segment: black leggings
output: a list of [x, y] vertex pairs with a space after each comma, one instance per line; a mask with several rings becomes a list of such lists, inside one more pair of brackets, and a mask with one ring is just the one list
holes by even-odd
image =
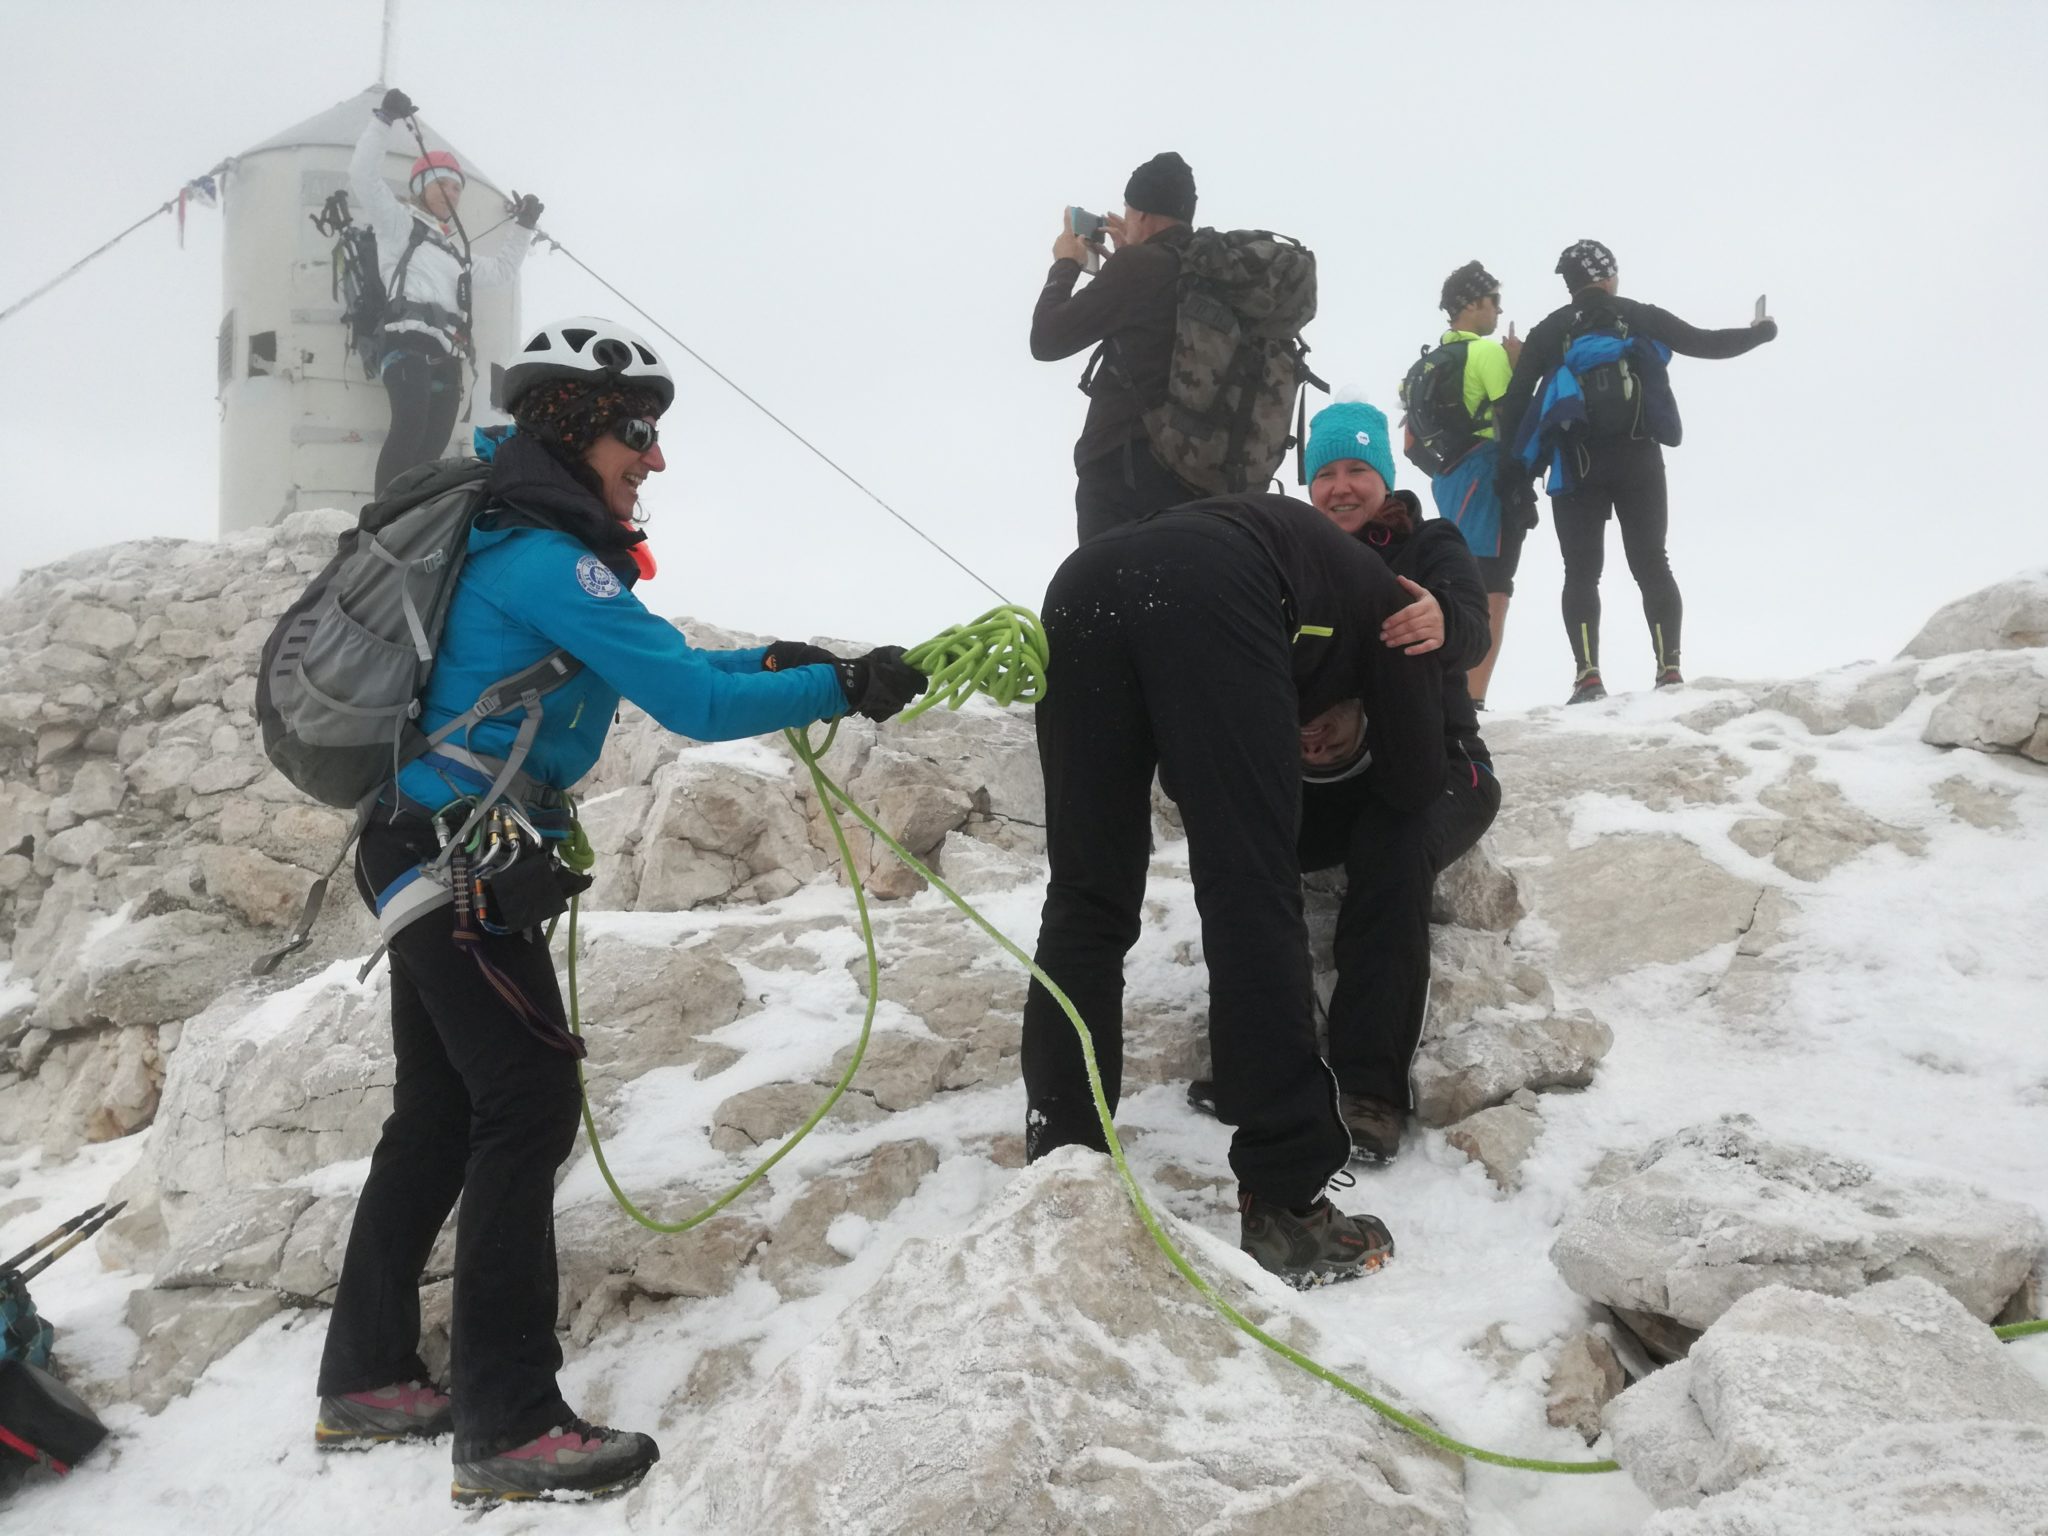
[[1578, 671], [1599, 667], [1600, 582], [1604, 560], [1605, 523], [1610, 511], [1620, 525], [1627, 564], [1639, 587], [1658, 668], [1679, 665], [1682, 598], [1667, 557], [1668, 494], [1661, 448], [1649, 440], [1614, 440], [1595, 444], [1591, 467], [1571, 494], [1552, 499], [1552, 510], [1564, 564], [1562, 613]]
[[1446, 866], [1473, 846], [1492, 823], [1501, 803], [1500, 785], [1488, 769], [1456, 757], [1448, 763], [1443, 791], [1421, 812], [1396, 812], [1375, 797], [1359, 778], [1332, 785], [1305, 785], [1299, 847], [1304, 871], [1344, 866], [1348, 884], [1340, 905], [1334, 944], [1337, 978], [1329, 1012], [1329, 1058], [1343, 1089], [1407, 1109], [1411, 1105], [1410, 1068], [1424, 1025], [1431, 970], [1429, 915], [1436, 878]]
[[460, 358], [445, 353], [432, 358], [413, 351], [398, 351], [386, 363], [382, 376], [391, 407], [391, 420], [375, 471], [374, 492], [380, 496], [393, 478], [410, 468], [442, 458], [447, 448], [462, 398], [462, 364]]
[[[568, 1411], [555, 1382], [563, 1357], [556, 1337], [557, 1273], [553, 1212], [554, 1175], [576, 1144], [581, 1100], [573, 1057], [538, 1040], [454, 944], [452, 911], [444, 908], [421, 917], [390, 941], [392, 1022], [396, 1067], [393, 1102], [355, 1212], [319, 1375], [320, 1395], [365, 1391], [425, 1375], [417, 1355], [420, 1334], [419, 1281], [434, 1242], [458, 1196], [451, 1381], [458, 1461], [512, 1447], [567, 1421]], [[381, 815], [362, 838], [357, 863], [358, 890], [366, 897], [435, 851], [435, 839], [423, 820], [386, 824]], [[483, 947], [536, 1005], [565, 1019], [549, 948], [536, 937], [486, 935]]]
[[[1046, 792], [1049, 876], [1036, 957], [1088, 1024], [1108, 1103], [1114, 1110], [1122, 1087], [1123, 960], [1138, 936], [1149, 861], [1151, 787], [1155, 764], [1175, 796], [1185, 825], [1209, 982], [1209, 1028], [1220, 1119], [1235, 1126], [1229, 1161], [1243, 1189], [1296, 1208], [1314, 1201], [1348, 1158], [1350, 1142], [1336, 1107], [1334, 1078], [1316, 1050], [1309, 960], [1295, 845], [1300, 805], [1298, 708], [1280, 578], [1255, 541], [1219, 517], [1197, 513], [1173, 513], [1101, 534], [1066, 559], [1049, 586], [1043, 616], [1059, 683], [1035, 711]], [[1075, 1030], [1046, 990], [1034, 981], [1026, 998], [1022, 1044], [1030, 1158], [1073, 1143], [1106, 1150]]]

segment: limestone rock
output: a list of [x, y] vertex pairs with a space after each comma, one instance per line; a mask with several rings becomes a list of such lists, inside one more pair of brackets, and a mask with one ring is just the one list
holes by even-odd
[[[823, 1335], [795, 1351], [751, 1398], [712, 1410], [706, 1440], [739, 1450], [679, 1472], [657, 1468], [649, 1495], [683, 1524], [706, 1533], [844, 1531], [1086, 1531], [1104, 1536], [1198, 1529], [1318, 1533], [1400, 1531], [1406, 1536], [1448, 1536], [1465, 1528], [1457, 1464], [1370, 1415], [1335, 1412], [1326, 1390], [1226, 1327], [1175, 1274], [1135, 1220], [1106, 1160], [1071, 1148], [1016, 1176], [1005, 1195], [955, 1238], [907, 1244], [876, 1283]], [[1235, 1278], [1220, 1287], [1257, 1317], [1266, 1310]], [[1227, 1404], [1229, 1451], [1216, 1445], [1215, 1403]], [[1291, 1344], [1314, 1350], [1305, 1326], [1283, 1326]]]
[[761, 1275], [786, 1295], [810, 1293], [804, 1277], [816, 1268], [844, 1263], [844, 1257], [828, 1239], [835, 1222], [848, 1214], [871, 1222], [885, 1217], [914, 1192], [921, 1181], [938, 1167], [938, 1153], [924, 1140], [885, 1143], [874, 1150], [860, 1169], [814, 1178], [770, 1231], [761, 1263]]
[[1977, 650], [2027, 649], [2048, 646], [2048, 571], [2035, 571], [2001, 582], [1950, 603], [1937, 611], [1901, 652], [1901, 656], [1924, 659]]
[[1559, 1014], [1527, 1008], [1519, 1010], [1488, 1010], [1433, 1038], [1427, 1035], [1410, 1069], [1416, 1116], [1424, 1125], [1447, 1126], [1508, 1099], [1519, 1090], [1585, 1086], [1614, 1042], [1611, 1029], [1583, 1011]]
[[154, 1282], [163, 1290], [201, 1286], [270, 1285], [275, 1282], [283, 1253], [297, 1219], [313, 1202], [313, 1195], [300, 1188], [268, 1186], [217, 1194], [202, 1205], [165, 1257]]
[[2002, 831], [2016, 830], [2019, 824], [2013, 806], [2018, 797], [2017, 792], [2005, 786], [1982, 784], [1958, 774], [1934, 786], [1934, 796], [1959, 819], [1983, 830]]
[[1734, 1115], [1663, 1138], [1640, 1153], [1630, 1176], [1580, 1197], [1567, 1212], [1550, 1254], [1569, 1285], [1588, 1299], [1672, 1320], [1690, 1329], [1707, 1328], [1744, 1295], [1775, 1283], [1842, 1296], [1902, 1275], [1924, 1277], [1951, 1293], [1976, 1317], [1991, 1320], [2026, 1282], [2048, 1233], [2033, 1212], [1943, 1180], [1884, 1178], [1859, 1164], [1795, 1144], [1769, 1141], [1748, 1116]]
[[1552, 1426], [1576, 1428], [1590, 1446], [1602, 1433], [1602, 1410], [1625, 1388], [1624, 1370], [1612, 1346], [1596, 1333], [1584, 1332], [1571, 1336], [1560, 1349], [1550, 1372], [1547, 1397], [1547, 1419]]
[[702, 1059], [708, 1046], [702, 1037], [734, 1021], [745, 997], [738, 971], [711, 944], [699, 943], [686, 947], [652, 946], [604, 934], [586, 941], [577, 966], [583, 1029], [592, 1046], [585, 1066], [594, 1103], [608, 1098], [623, 1084], [656, 1067], [687, 1064]]
[[358, 1199], [354, 1194], [317, 1198], [298, 1213], [280, 1253], [273, 1273], [262, 1280], [286, 1296], [330, 1303], [338, 1278]]
[[[785, 1137], [805, 1121], [826, 1095], [826, 1090], [814, 1084], [775, 1083], [740, 1092], [723, 1101], [714, 1112], [710, 1143], [716, 1150], [742, 1153]], [[863, 1094], [848, 1092], [837, 1101], [824, 1124], [865, 1124], [881, 1118], [886, 1112]]]
[[1479, 1111], [1446, 1128], [1446, 1142], [1482, 1166], [1491, 1180], [1501, 1189], [1511, 1191], [1520, 1187], [1520, 1169], [1542, 1132], [1542, 1118], [1534, 1094], [1524, 1090], [1515, 1095], [1517, 1102], [1496, 1105]]
[[1996, 657], [1967, 667], [1954, 687], [1934, 709], [1922, 734], [1922, 740], [1937, 746], [1961, 746], [1984, 752], [2016, 752], [2039, 762], [2048, 762], [2048, 677], [2036, 656]]
[[640, 1253], [630, 1274], [638, 1290], [652, 1296], [703, 1299], [729, 1292], [741, 1271], [770, 1235], [770, 1226], [754, 1217], [726, 1213], [684, 1234], [660, 1238]]
[[126, 1317], [127, 1326], [139, 1337], [140, 1349], [130, 1380], [129, 1396], [153, 1415], [187, 1390], [209, 1368], [283, 1308], [279, 1296], [267, 1289], [191, 1289], [175, 1291], [144, 1289], [130, 1294]]
[[[966, 1056], [966, 1046], [960, 1041], [890, 1032], [874, 1032], [850, 1091], [866, 1095], [886, 1111], [899, 1111], [927, 1101], [945, 1087]], [[854, 1047], [850, 1045], [838, 1052], [827, 1072], [820, 1074], [821, 1081], [836, 1082], [851, 1058]]]
[[1735, 1488], [1754, 1477], [1809, 1464], [1880, 1430], [1989, 1420], [2048, 1428], [2048, 1392], [1954, 1299], [1923, 1278], [1894, 1279], [1842, 1300], [1773, 1284], [1733, 1305], [1685, 1359], [1621, 1394], [1605, 1413], [1619, 1462], [1659, 1506], [1689, 1503]]
[[228, 940], [228, 924], [218, 916], [190, 911], [171, 911], [123, 922], [81, 953], [78, 972], [63, 986], [47, 1012], [56, 1027], [77, 1027], [92, 1020], [118, 1024], [157, 1024], [181, 1020], [200, 1010], [246, 971], [248, 951]]
[[278, 862], [250, 848], [206, 846], [199, 851], [199, 863], [208, 894], [225, 903], [250, 923], [273, 928], [289, 927], [297, 921], [315, 876], [301, 868]]
[[1887, 843], [1914, 857], [1925, 853], [1925, 840], [1917, 832], [1883, 823], [1851, 804], [1837, 786], [1815, 776], [1813, 758], [1800, 758], [1789, 772], [1759, 793], [1759, 804], [1780, 814], [1777, 819], [1751, 818], [1738, 822], [1731, 832], [1732, 839], [1753, 855], [1770, 858], [1777, 867], [1799, 880], [1818, 881], [1858, 854]]
[[1558, 936], [1558, 968], [1576, 980], [1602, 980], [1646, 965], [1680, 963], [1741, 936], [1755, 912], [1762, 887], [1729, 874], [1683, 838], [1666, 835], [1625, 834], [1602, 837], [1582, 847], [1565, 850], [1543, 874], [1538, 911]]
[[1526, 914], [1515, 875], [1499, 862], [1485, 838], [1440, 873], [1433, 891], [1431, 922], [1506, 933]]

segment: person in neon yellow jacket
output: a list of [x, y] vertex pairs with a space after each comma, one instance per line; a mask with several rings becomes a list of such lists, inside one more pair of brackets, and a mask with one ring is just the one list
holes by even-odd
[[1450, 321], [1438, 345], [1464, 344], [1463, 404], [1474, 425], [1472, 446], [1445, 471], [1432, 477], [1432, 491], [1439, 515], [1459, 526], [1477, 560], [1488, 597], [1491, 643], [1485, 658], [1467, 674], [1468, 687], [1475, 704], [1483, 708], [1491, 676], [1499, 655], [1516, 571], [1533, 504], [1504, 505], [1497, 489], [1498, 447], [1494, 422], [1494, 403], [1507, 393], [1520, 344], [1511, 327], [1504, 343], [1490, 339], [1501, 319], [1500, 283], [1476, 260], [1456, 269], [1443, 284], [1439, 303]]

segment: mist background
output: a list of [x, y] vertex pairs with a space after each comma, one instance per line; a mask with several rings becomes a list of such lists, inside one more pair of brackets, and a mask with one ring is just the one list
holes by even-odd
[[[1670, 454], [1672, 563], [1685, 593], [1687, 674], [1786, 675], [1895, 652], [1938, 603], [2048, 558], [2033, 447], [2048, 377], [2031, 356], [2048, 320], [2041, 260], [2048, 189], [2048, 8], [2027, 4], [1036, 4], [579, 4], [408, 0], [399, 8], [390, 83], [497, 181], [545, 198], [544, 227], [1012, 599], [1035, 606], [1073, 538], [1071, 447], [1085, 408], [1072, 363], [1034, 364], [1025, 341], [1063, 204], [1116, 208], [1131, 167], [1168, 147], [1195, 167], [1202, 224], [1282, 229], [1317, 251], [1321, 285], [1311, 364], [1335, 386], [1389, 408], [1405, 365], [1442, 330], [1434, 300], [1444, 274], [1475, 256], [1499, 277], [1521, 334], [1564, 299], [1555, 253], [1588, 235], [1616, 249], [1623, 290], [1703, 326], [1741, 325], [1765, 292], [1782, 337], [1742, 360], [1673, 362], [1687, 442]], [[213, 0], [188, 8], [83, 0], [53, 8], [0, 0], [0, 307], [9, 304], [223, 159], [367, 86], [378, 72], [382, 0]], [[143, 535], [213, 536], [218, 504], [215, 336], [221, 312], [218, 215], [194, 208], [182, 252], [165, 217], [0, 327], [0, 585], [58, 555]], [[662, 574], [641, 593], [656, 610], [763, 632], [912, 643], [994, 600], [686, 357], [663, 436], [670, 466], [646, 494]], [[1547, 507], [1525, 550], [1494, 707], [1560, 700], [1572, 666], [1556, 608], [1561, 569]], [[1652, 663], [1636, 590], [1609, 530], [1603, 658], [1610, 688], [1647, 687]], [[525, 267], [523, 324], [580, 311], [636, 319], [561, 256], [539, 249]], [[463, 206], [473, 228], [496, 220], [480, 189]]]

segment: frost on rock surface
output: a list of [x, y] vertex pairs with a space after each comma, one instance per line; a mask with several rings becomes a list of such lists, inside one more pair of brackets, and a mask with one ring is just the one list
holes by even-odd
[[[750, 1399], [712, 1417], [704, 1433], [729, 1452], [690, 1470], [657, 1469], [642, 1498], [664, 1507], [681, 1495], [706, 1532], [1035, 1532], [1079, 1529], [1102, 1535], [1195, 1531], [1451, 1536], [1465, 1530], [1459, 1464], [1331, 1392], [1224, 1325], [1152, 1244], [1107, 1159], [1072, 1148], [1032, 1167], [958, 1236], [909, 1246], [832, 1328], [785, 1360]], [[1255, 1294], [1224, 1280], [1224, 1291], [1255, 1318], [1269, 1315]], [[1171, 1234], [1208, 1270], [1215, 1260], [1175, 1222]], [[1316, 1348], [1297, 1328], [1282, 1328], [1297, 1347]]]
[[1797, 1144], [1767, 1139], [1749, 1116], [1734, 1115], [1663, 1138], [1638, 1155], [1628, 1176], [1582, 1196], [1567, 1213], [1550, 1255], [1567, 1282], [1588, 1300], [1704, 1330], [1748, 1293], [1776, 1284], [1841, 1296], [1902, 1275], [1924, 1277], [1955, 1297], [1976, 1317], [1990, 1322], [2025, 1285], [2048, 1236], [2040, 1219], [2027, 1208], [1991, 1199], [1947, 1180], [1885, 1178], [1861, 1164]]
[[[1955, 1442], [1995, 1425], [2007, 1437], [2036, 1438], [2048, 1429], [2048, 1393], [1979, 1320], [1930, 1282], [1915, 1278], [1887, 1282], [1843, 1300], [1775, 1285], [1737, 1302], [1686, 1358], [1625, 1391], [1605, 1411], [1617, 1459], [1659, 1506], [1705, 1501], [1703, 1517], [1730, 1495], [1733, 1510], [1768, 1504], [1773, 1482], [1808, 1482], [1830, 1460], [1858, 1464], [1892, 1489], [1892, 1507], [1911, 1506], [1926, 1471], [1924, 1455], [1883, 1468], [1869, 1450], [1874, 1438], [1903, 1450], [1917, 1442]], [[2010, 1531], [2038, 1530], [2048, 1507], [2048, 1464], [2012, 1465], [2002, 1488], [1954, 1490], [1946, 1516], [1987, 1518], [1999, 1509], [2031, 1506], [2035, 1523], [2005, 1526]], [[1742, 1530], [1740, 1523], [1689, 1525], [1679, 1521], [1667, 1530]]]

